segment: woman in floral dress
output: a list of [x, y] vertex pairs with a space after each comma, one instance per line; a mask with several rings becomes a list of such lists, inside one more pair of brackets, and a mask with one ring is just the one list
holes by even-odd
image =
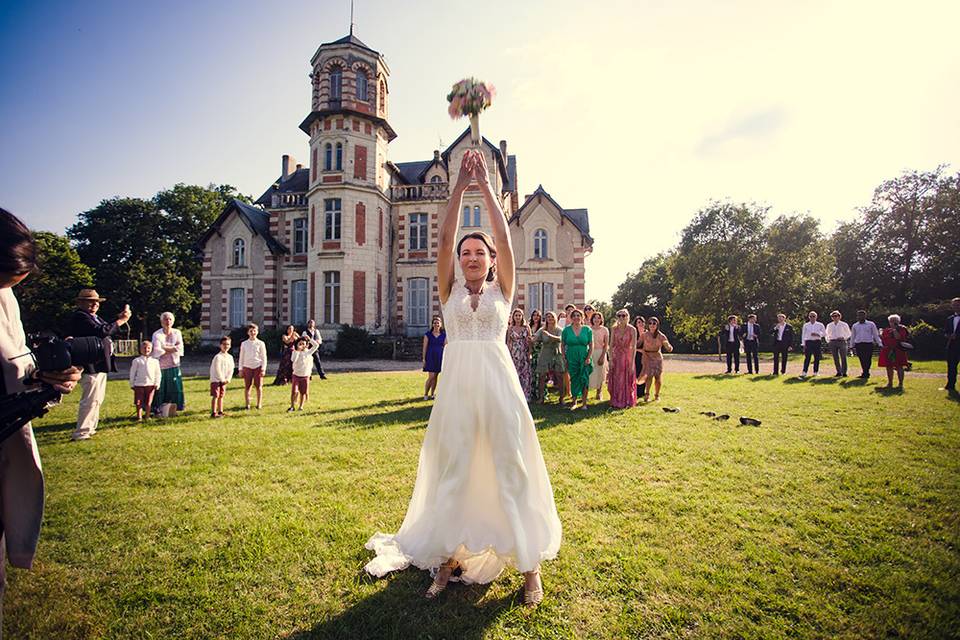
[[524, 313], [521, 309], [515, 309], [511, 316], [510, 324], [507, 330], [506, 342], [512, 359], [517, 372], [520, 383], [526, 398], [530, 399], [531, 389], [531, 382], [530, 349], [532, 338]]
[[616, 323], [611, 330], [610, 349], [610, 366], [608, 382], [608, 391], [610, 395], [610, 406], [614, 408], [626, 408], [635, 406], [637, 402], [637, 393], [635, 359], [637, 344], [637, 331], [629, 322], [629, 312], [625, 309], [621, 309], [616, 314]]

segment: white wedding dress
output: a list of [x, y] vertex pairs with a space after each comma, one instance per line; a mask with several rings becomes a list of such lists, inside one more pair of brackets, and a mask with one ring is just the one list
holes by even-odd
[[454, 282], [449, 298], [443, 308], [448, 342], [443, 355], [442, 372], [420, 455], [414, 491], [401, 528], [395, 535], [376, 533], [365, 546], [377, 554], [365, 567], [368, 572], [379, 577], [412, 564], [422, 569], [435, 570], [450, 557], [459, 561], [462, 571], [461, 580], [468, 583], [486, 583], [494, 580], [508, 564], [523, 572], [534, 570], [542, 560], [555, 558], [561, 542], [561, 526], [531, 413], [505, 342], [509, 305], [496, 282], [487, 284], [474, 311], [471, 306], [469, 292], [462, 283]]

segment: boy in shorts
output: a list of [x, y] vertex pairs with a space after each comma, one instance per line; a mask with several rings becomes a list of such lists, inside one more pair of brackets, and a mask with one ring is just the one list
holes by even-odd
[[250, 388], [255, 385], [257, 398], [256, 409], [262, 409], [263, 380], [267, 367], [267, 352], [265, 343], [257, 338], [258, 326], [252, 322], [247, 328], [248, 339], [241, 344], [239, 360], [239, 366], [244, 382], [244, 390], [245, 408], [250, 410]]
[[223, 401], [226, 386], [232, 379], [235, 363], [233, 356], [229, 352], [231, 345], [231, 339], [228, 335], [220, 339], [220, 352], [214, 356], [210, 366], [211, 418], [219, 418], [224, 416], [223, 407]]
[[295, 345], [295, 349], [292, 355], [292, 367], [293, 371], [290, 406], [288, 412], [294, 412], [298, 394], [299, 394], [299, 407], [295, 410], [302, 410], [304, 403], [308, 397], [310, 378], [313, 366], [313, 355], [320, 346], [318, 342], [304, 336], [298, 339]]

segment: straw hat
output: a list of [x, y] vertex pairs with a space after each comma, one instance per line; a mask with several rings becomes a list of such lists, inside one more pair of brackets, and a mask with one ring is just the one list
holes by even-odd
[[95, 289], [81, 289], [76, 298], [75, 299], [76, 301], [85, 300], [95, 300], [99, 302], [103, 302], [107, 299], [100, 297]]

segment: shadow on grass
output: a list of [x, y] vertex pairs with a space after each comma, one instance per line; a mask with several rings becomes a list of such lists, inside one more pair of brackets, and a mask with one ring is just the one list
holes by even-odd
[[747, 379], [752, 382], [769, 381], [774, 380], [779, 378], [780, 376], [771, 373], [771, 374], [760, 375], [758, 374], [748, 378]]
[[874, 393], [884, 396], [897, 396], [902, 395], [904, 391], [903, 387], [896, 387], [878, 386], [873, 389]]
[[869, 384], [869, 378], [860, 378], [856, 378], [844, 380], [840, 382], [840, 386], [844, 388], [857, 387], [861, 387], [865, 386]]
[[[398, 425], [407, 425], [412, 429], [424, 428], [428, 421], [433, 405], [423, 405], [421, 406], [402, 406], [391, 411], [377, 411], [370, 413], [363, 413], [348, 417], [335, 418], [332, 426], [339, 429], [365, 429]], [[388, 407], [406, 403], [393, 403], [388, 404]]]
[[841, 378], [833, 376], [827, 377], [816, 377], [809, 381], [813, 384], [820, 385], [828, 384], [831, 385], [839, 383], [841, 380]]
[[692, 376], [696, 379], [707, 379], [718, 380], [733, 379], [741, 376], [738, 374], [733, 374], [720, 373], [716, 374], [703, 374]]
[[464, 585], [452, 582], [436, 601], [426, 600], [423, 595], [430, 583], [426, 571], [405, 571], [389, 577], [385, 588], [353, 605], [341, 613], [310, 628], [295, 632], [286, 637], [292, 640], [332, 638], [338, 639], [413, 638], [457, 638], [461, 640], [475, 640], [483, 637], [490, 625], [519, 605], [519, 590], [497, 599], [483, 600], [491, 585]]
[[362, 406], [352, 406], [329, 409], [315, 412], [318, 414], [332, 414], [359, 411], [365, 411], [388, 407], [395, 407], [399, 405], [404, 405], [422, 402], [426, 402], [420, 397], [411, 397], [409, 398], [394, 400], [385, 400], [375, 403]]

